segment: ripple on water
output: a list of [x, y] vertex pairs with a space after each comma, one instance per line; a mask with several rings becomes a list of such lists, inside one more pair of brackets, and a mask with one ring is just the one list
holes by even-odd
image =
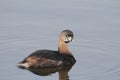
[[[75, 67], [79, 66], [80, 71], [77, 71], [76, 69], [77, 74], [81, 76], [81, 79], [83, 79], [87, 77], [89, 79], [95, 79], [99, 80], [104, 79], [110, 79], [108, 80], [117, 79], [118, 77], [119, 74], [120, 76], [120, 64], [119, 62], [120, 58], [119, 58], [120, 56], [117, 51], [119, 50], [119, 46], [118, 44], [113, 42], [113, 43], [110, 44], [104, 41], [94, 40], [79, 40], [81, 41], [77, 41], [72, 45], [70, 46], [74, 46], [73, 51], [74, 52], [76, 53], [75, 56], [77, 59], [77, 63]], [[78, 55], [79, 53], [79, 57]]]

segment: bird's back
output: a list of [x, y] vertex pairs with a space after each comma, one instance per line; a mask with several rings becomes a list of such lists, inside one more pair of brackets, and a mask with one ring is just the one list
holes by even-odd
[[75, 63], [75, 59], [72, 57], [74, 56], [72, 56], [61, 54], [57, 51], [47, 50], [39, 50], [32, 53], [32, 54], [27, 57], [21, 62], [20, 63], [20, 64], [24, 64], [28, 63], [26, 64], [30, 66], [27, 67], [32, 68], [41, 68], [54, 67], [58, 67], [63, 66], [70, 65]]

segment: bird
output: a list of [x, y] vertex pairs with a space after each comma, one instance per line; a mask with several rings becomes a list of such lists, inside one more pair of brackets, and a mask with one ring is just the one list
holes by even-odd
[[58, 42], [58, 50], [50, 50], [46, 49], [38, 50], [32, 53], [21, 61], [22, 62], [20, 62], [16, 65], [20, 68], [27, 69], [29, 69], [36, 68], [34, 69], [38, 68], [42, 69], [43, 68], [47, 68], [62, 67], [67, 66], [75, 64], [76, 60], [73, 55], [69, 50], [67, 46], [68, 43], [72, 41], [73, 41], [74, 35], [72, 31], [70, 30], [63, 30], [60, 34], [60, 36]]

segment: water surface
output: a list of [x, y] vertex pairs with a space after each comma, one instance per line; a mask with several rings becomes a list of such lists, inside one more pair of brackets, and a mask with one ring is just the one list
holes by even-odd
[[16, 64], [20, 61], [25, 57], [34, 51], [40, 49], [46, 49], [57, 50], [58, 39], [59, 35], [60, 32], [65, 29], [69, 29], [73, 31], [75, 36], [75, 42], [71, 43], [68, 45], [71, 51], [74, 55], [77, 61], [76, 63], [69, 72], [69, 79], [72, 80], [120, 80], [120, 62], [119, 64], [120, 58], [120, 36], [119, 38], [120, 30], [120, 1], [118, 0], [90, 0], [92, 1], [86, 0], [62, 0], [58, 1], [54, 0], [48, 1], [50, 0], [19, 0], [21, 1], [13, 0], [1, 0], [0, 3], [0, 64], [0, 80], [49, 80], [58, 80], [58, 73], [53, 74], [48, 76], [38, 76], [26, 70], [22, 70], [16, 67]]

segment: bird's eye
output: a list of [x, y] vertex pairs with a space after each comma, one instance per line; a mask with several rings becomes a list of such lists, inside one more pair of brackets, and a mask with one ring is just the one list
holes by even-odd
[[68, 36], [69, 35], [66, 35], [66, 39]]

